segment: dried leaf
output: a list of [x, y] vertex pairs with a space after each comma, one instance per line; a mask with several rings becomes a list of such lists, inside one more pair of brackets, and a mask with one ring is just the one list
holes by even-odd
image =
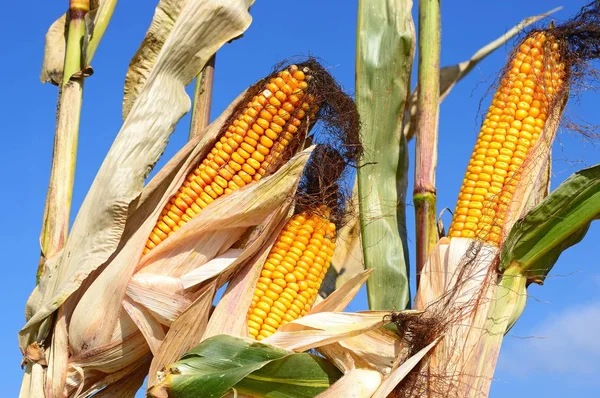
[[123, 120], [125, 120], [135, 100], [139, 94], [155, 64], [158, 55], [174, 26], [176, 21], [182, 10], [190, 0], [160, 0], [156, 7], [154, 15], [145, 37], [129, 65], [125, 80], [123, 106], [122, 112]]
[[168, 326], [193, 302], [184, 294], [184, 289], [180, 279], [162, 275], [146, 274], [137, 274], [132, 277], [127, 286], [127, 298], [140, 304], [144, 307], [163, 325]]
[[57, 86], [61, 84], [63, 77], [63, 67], [66, 49], [66, 38], [65, 34], [66, 26], [66, 14], [64, 14], [54, 22], [50, 27], [45, 37], [44, 55], [40, 79], [42, 83], [51, 83]]
[[341, 311], [349, 304], [372, 273], [374, 270], [364, 270], [361, 274], [356, 275], [351, 279], [346, 282], [338, 289], [322, 301], [314, 305], [313, 306], [308, 313], [311, 314], [322, 312], [336, 312]]
[[157, 320], [153, 319], [149, 311], [140, 305], [131, 301], [126, 298], [123, 301], [123, 307], [136, 325], [139, 331], [143, 334], [148, 345], [154, 356], [157, 353], [165, 337], [165, 333], [160, 324]]
[[390, 312], [385, 312], [371, 311], [373, 312], [357, 313], [325, 312], [307, 315], [280, 327], [276, 333], [261, 342], [299, 352], [324, 345], [333, 343], [345, 338], [355, 336], [368, 330], [385, 324], [385, 317], [389, 316]]
[[360, 233], [360, 225], [358, 216], [359, 212], [358, 205], [358, 191], [356, 179], [351, 203], [353, 207], [349, 212], [355, 216], [339, 230], [336, 239], [336, 247], [334, 255], [332, 259], [330, 268], [321, 288], [319, 293], [322, 297], [326, 297], [341, 286], [347, 281], [364, 270], [363, 250]]
[[140, 193], [145, 178], [164, 150], [165, 145], [177, 122], [190, 108], [190, 100], [183, 88], [201, 69], [210, 56], [223, 44], [245, 30], [251, 19], [247, 11], [248, 4], [242, 0], [225, 3], [218, 1], [190, 2], [182, 13], [164, 46], [150, 75], [98, 173], [77, 215], [64, 251], [65, 255], [52, 279], [43, 276], [37, 289], [46, 290], [42, 303], [20, 333], [20, 344], [23, 350], [33, 340], [40, 322], [57, 309], [83, 282], [90, 273], [107, 260], [116, 249], [124, 229], [129, 205]]
[[153, 358], [150, 369], [148, 383], [148, 388], [152, 387], [156, 381], [157, 372], [162, 369], [168, 364], [174, 362], [182, 356], [182, 355], [200, 342], [208, 321], [209, 313], [216, 289], [216, 284], [212, 283], [205, 287], [197, 299], [186, 310], [179, 318], [175, 320], [168, 331], [163, 343]]

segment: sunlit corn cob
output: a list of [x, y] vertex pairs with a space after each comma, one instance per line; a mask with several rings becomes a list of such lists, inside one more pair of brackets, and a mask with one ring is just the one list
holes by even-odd
[[328, 210], [322, 207], [319, 211], [311, 214], [304, 212], [296, 215], [288, 221], [285, 227], [279, 235], [263, 267], [248, 313], [248, 328], [250, 336], [261, 340], [273, 334], [282, 325], [305, 315], [310, 309], [317, 295], [334, 253], [336, 226], [327, 219]]
[[144, 253], [148, 252], [183, 225], [188, 222], [210, 203], [221, 196], [259, 179], [273, 170], [273, 166], [279, 165], [285, 150], [294, 138], [307, 114], [312, 121], [318, 108], [313, 95], [307, 93], [311, 78], [308, 68], [300, 70], [295, 64], [271, 78], [260, 93], [249, 102], [246, 107], [227, 129], [215, 146], [202, 162], [188, 175], [184, 183], [164, 208], [158, 221], [147, 241]]
[[535, 32], [523, 41], [514, 55], [493, 99], [480, 132], [465, 175], [449, 233], [450, 237], [463, 237], [479, 239], [498, 246], [502, 238], [502, 229], [506, 214], [522, 172], [522, 166], [543, 130], [549, 113], [558, 93], [562, 90], [566, 74], [565, 65], [562, 61], [559, 43], [553, 37], [541, 32]]

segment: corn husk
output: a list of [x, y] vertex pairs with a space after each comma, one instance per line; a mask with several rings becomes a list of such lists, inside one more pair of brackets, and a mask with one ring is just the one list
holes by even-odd
[[[208, 316], [207, 300], [212, 300], [212, 293], [206, 296], [202, 290], [198, 291], [204, 281], [213, 281], [216, 287], [226, 282], [229, 275], [262, 245], [263, 234], [248, 244], [233, 261], [226, 261], [227, 267], [211, 267], [211, 263], [222, 263], [218, 258], [210, 262], [211, 256], [226, 252], [234, 240], [231, 236], [239, 236], [247, 229], [267, 220], [260, 228], [267, 231], [271, 228], [269, 214], [287, 203], [298, 181], [308, 154], [304, 152], [299, 154], [273, 175], [239, 190], [213, 203], [170, 238], [142, 259], [142, 267], [131, 280], [138, 286], [133, 289], [138, 295], [128, 295], [128, 279], [122, 281], [121, 276], [136, 270], [136, 257], [127, 257], [128, 252], [136, 251], [139, 255], [155, 220], [151, 217], [136, 233], [86, 292], [74, 312], [69, 327], [69, 343], [77, 361], [76, 366], [83, 370], [100, 371], [107, 374], [114, 373], [140, 359], [149, 357], [151, 353], [158, 353], [166, 336], [161, 325], [172, 323], [201, 297], [200, 307], [205, 308], [205, 314], [199, 314], [201, 319]], [[185, 271], [193, 266], [200, 267], [208, 266], [209, 270], [198, 283], [185, 288], [183, 279], [186, 275]], [[90, 315], [89, 306], [98, 297], [112, 298], [106, 301], [109, 310], [99, 309]], [[116, 350], [121, 351], [136, 352], [122, 357]], [[188, 337], [192, 343], [199, 337], [194, 338], [189, 330]], [[112, 312], [115, 304], [119, 304], [116, 315]], [[153, 287], [140, 289], [144, 282]], [[74, 365], [69, 374], [75, 377]], [[223, 229], [223, 219], [229, 227]], [[154, 290], [161, 293], [154, 297]]]
[[319, 292], [320, 296], [324, 298], [340, 287], [347, 281], [363, 271], [364, 267], [363, 253], [358, 214], [358, 189], [356, 178], [351, 201], [352, 209], [349, 213], [354, 216], [337, 232], [336, 247], [329, 269]]
[[[470, 373], [466, 370], [474, 363], [479, 363], [479, 350], [487, 319], [496, 292], [495, 263], [499, 249], [467, 238], [454, 238], [450, 240], [443, 238], [435, 247], [424, 267], [419, 288], [415, 302], [415, 308], [425, 309], [430, 316], [438, 316], [442, 318], [441, 322], [449, 321], [444, 332], [444, 337], [433, 350], [423, 372], [442, 378], [452, 394], [459, 396], [471, 396], [472, 377], [477, 378], [481, 373]], [[428, 391], [436, 396], [437, 391], [429, 390], [425, 386], [416, 384], [411, 391], [415, 397]], [[437, 386], [435, 379], [431, 379], [432, 385]]]

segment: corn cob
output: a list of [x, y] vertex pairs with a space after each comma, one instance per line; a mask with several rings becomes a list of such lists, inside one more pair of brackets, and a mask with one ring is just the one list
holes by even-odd
[[309, 69], [300, 70], [295, 64], [271, 78], [234, 121], [228, 126], [226, 131], [207, 156], [187, 177], [184, 183], [162, 211], [161, 215], [147, 241], [144, 254], [153, 249], [165, 239], [198, 214], [203, 209], [216, 199], [261, 178], [273, 170], [280, 163], [285, 150], [296, 135], [307, 114], [312, 121], [318, 109], [314, 96], [308, 93], [311, 76], [306, 74]]
[[292, 217], [279, 235], [264, 264], [248, 313], [248, 329], [251, 337], [261, 340], [273, 334], [280, 326], [306, 315], [314, 302], [331, 261], [334, 252], [336, 225], [327, 219], [329, 211], [324, 205], [317, 212], [309, 213], [305, 211]]
[[548, 115], [555, 100], [563, 88], [566, 77], [565, 63], [561, 59], [560, 44], [554, 37], [543, 32], [537, 32], [532, 34], [523, 41], [515, 53], [493, 99], [480, 132], [465, 175], [449, 232], [450, 237], [475, 238], [497, 246], [501, 243], [503, 223], [517, 185], [521, 177], [524, 162], [543, 131]]

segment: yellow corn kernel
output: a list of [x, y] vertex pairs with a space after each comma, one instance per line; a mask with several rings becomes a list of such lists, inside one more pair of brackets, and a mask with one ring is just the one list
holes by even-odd
[[[266, 284], [263, 276], [259, 279], [247, 317], [249, 336], [261, 340], [273, 334], [283, 324], [294, 320], [306, 314], [315, 299], [325, 274], [329, 266], [335, 245], [335, 224], [326, 219], [328, 212], [323, 206], [319, 214], [301, 213], [296, 215], [289, 220], [278, 236], [277, 240], [267, 258], [261, 272], [271, 272], [273, 283]], [[310, 262], [301, 259], [306, 257]], [[299, 259], [294, 261], [293, 256]]]
[[[269, 173], [278, 162], [290, 140], [285, 131], [290, 127], [297, 129], [298, 120], [303, 120], [299, 113], [302, 107], [310, 106], [314, 101], [313, 97], [306, 94], [310, 77], [296, 66], [292, 65], [269, 80], [261, 92], [250, 101], [247, 106], [227, 128], [223, 135], [203, 161], [188, 175], [183, 185], [166, 206], [146, 243], [145, 254], [158, 245], [178, 228], [193, 218], [204, 208], [214, 200], [260, 178]], [[297, 103], [291, 103], [286, 100], [291, 93]]]
[[[545, 124], [547, 116], [558, 94], [562, 91], [565, 78], [565, 65], [560, 59], [560, 45], [553, 37], [542, 32], [536, 32], [527, 37], [519, 47], [502, 79], [484, 121], [461, 188], [457, 205], [449, 232], [449, 237], [462, 237], [475, 238], [496, 245], [500, 245], [507, 210], [522, 172], [523, 166]], [[470, 219], [465, 223], [467, 214]]]

